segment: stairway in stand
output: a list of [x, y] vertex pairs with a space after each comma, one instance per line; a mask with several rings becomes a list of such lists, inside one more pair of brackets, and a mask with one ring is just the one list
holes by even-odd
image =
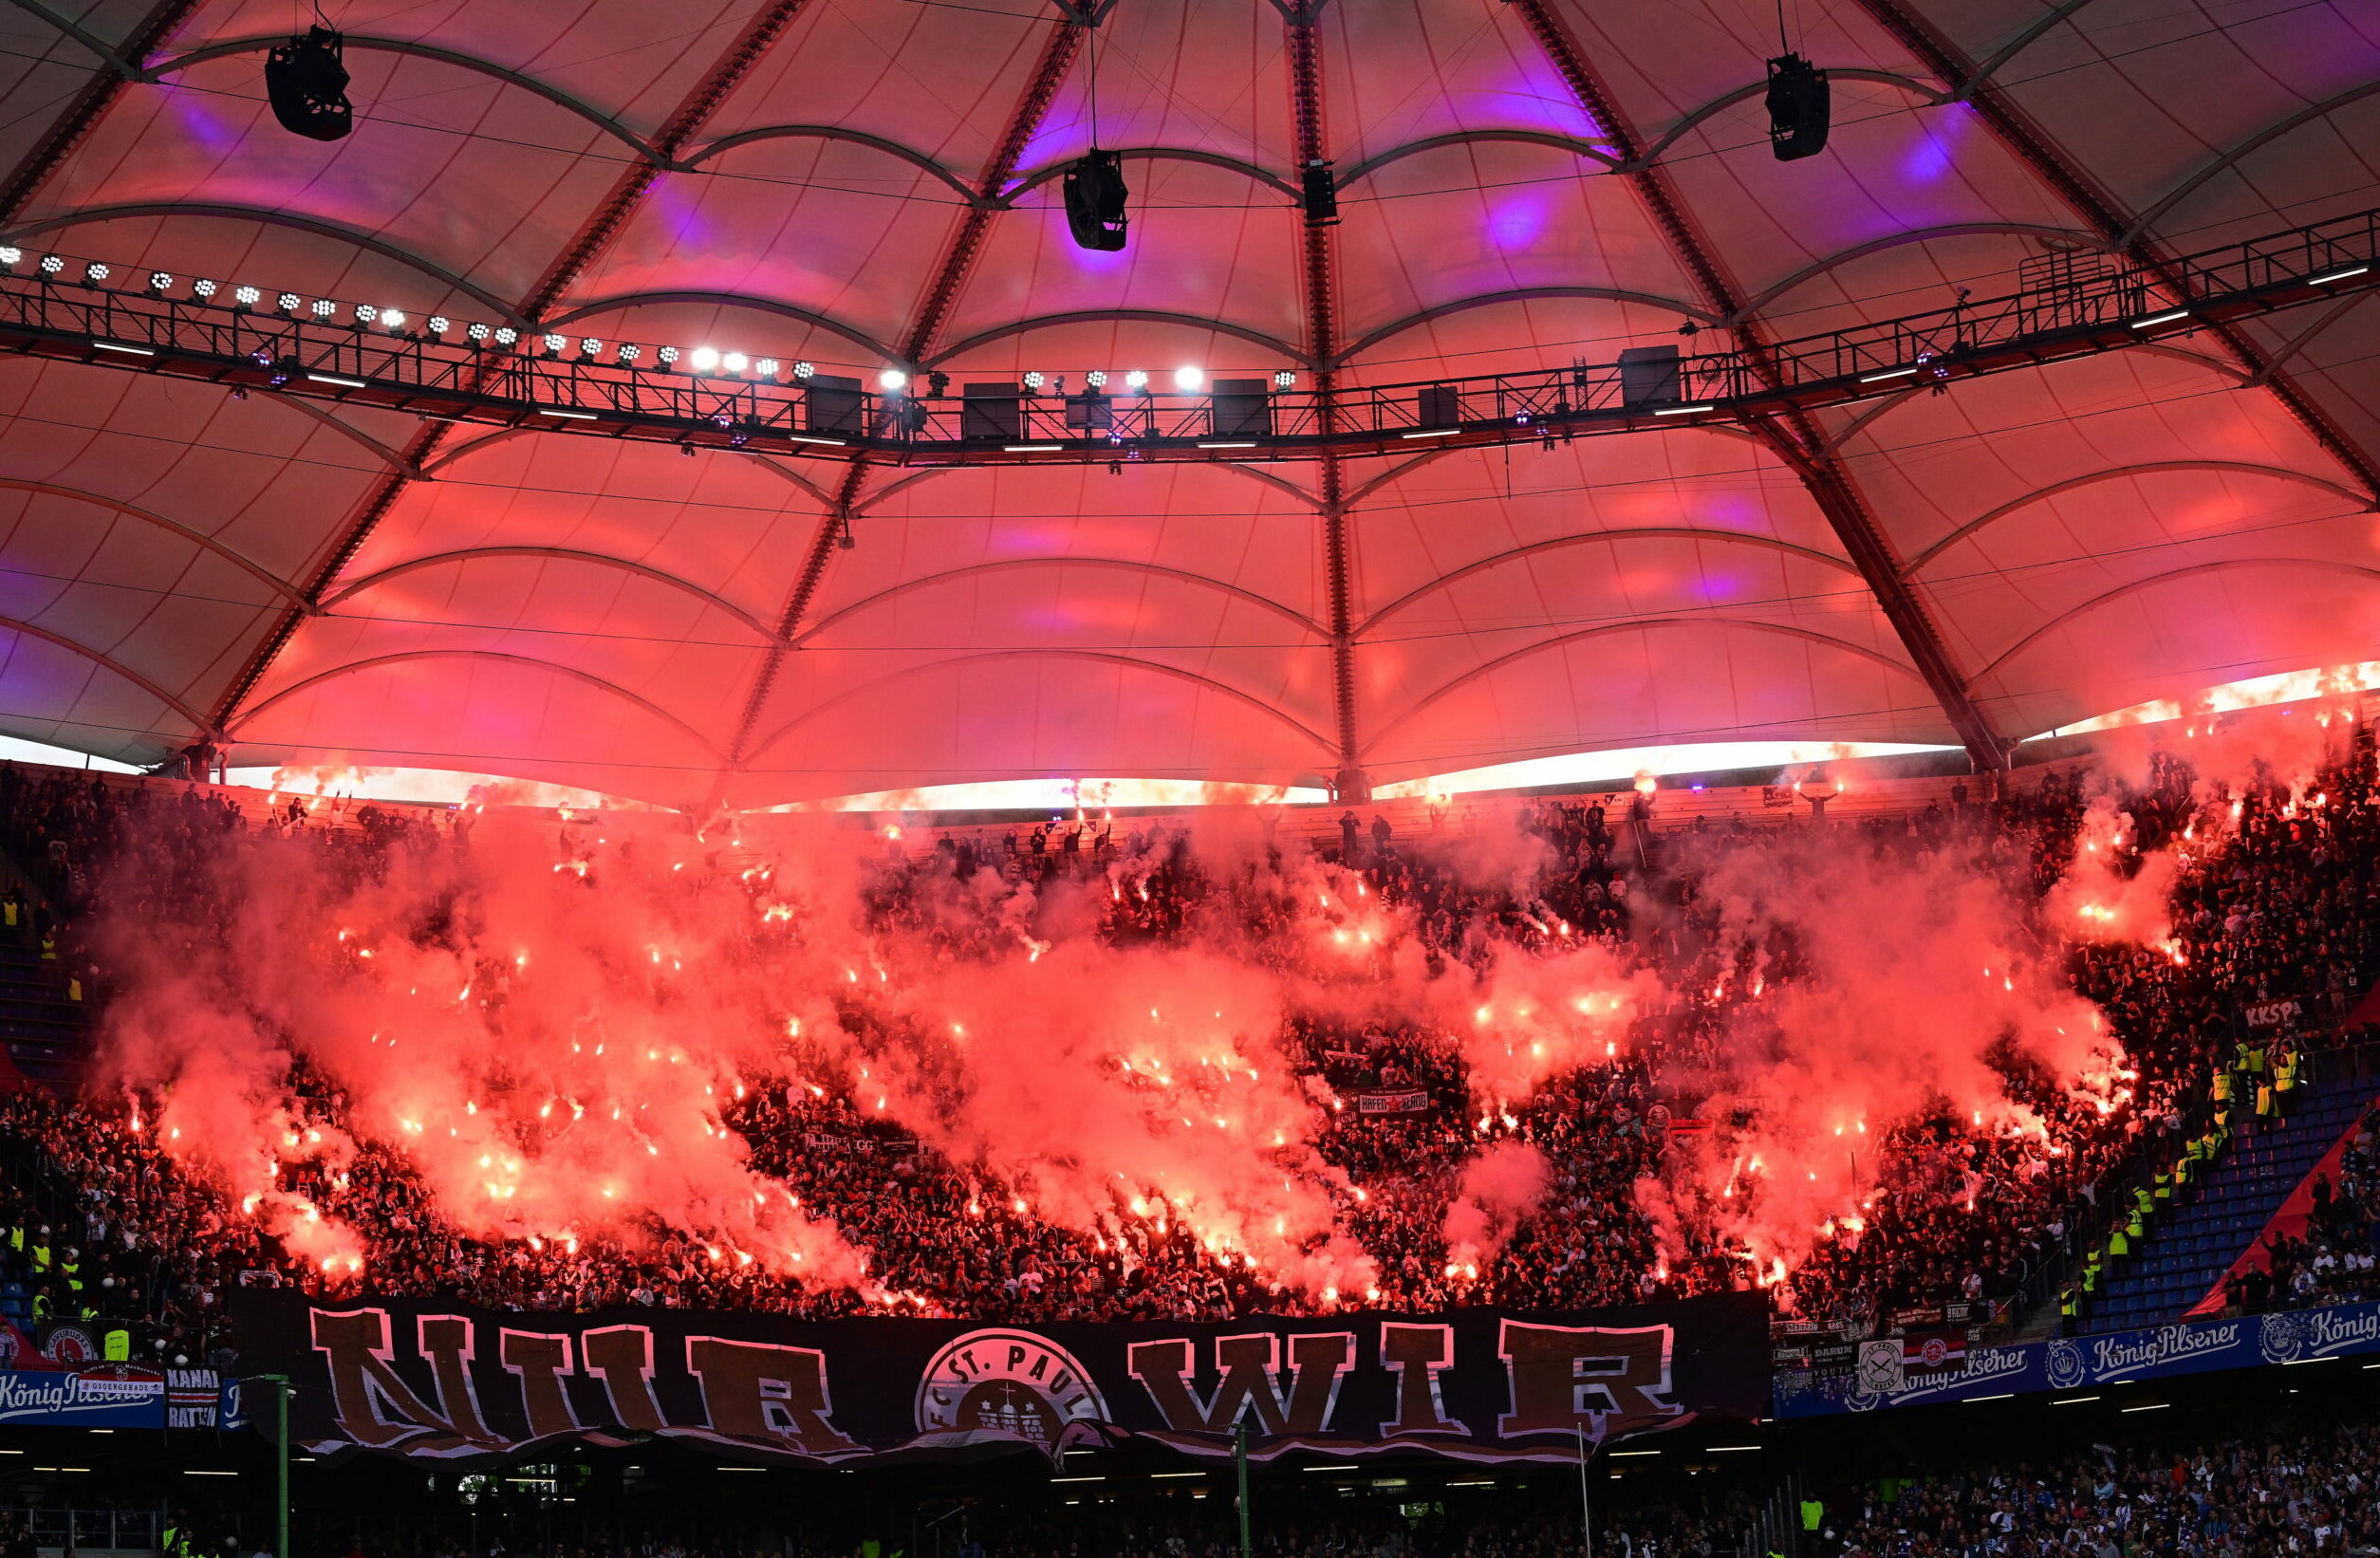
[[43, 961], [36, 947], [16, 939], [11, 933], [0, 932], [0, 1036], [16, 1069], [28, 1078], [59, 1091], [69, 1090], [80, 1082], [87, 1046], [89, 1016], [84, 1004], [70, 1000], [57, 963]]
[[2108, 1285], [2087, 1324], [2091, 1331], [2121, 1330], [2166, 1324], [2177, 1319], [2207, 1293], [2257, 1237], [2283, 1200], [2356, 1120], [2377, 1089], [2369, 1078], [2305, 1084], [2288, 1120], [2268, 1133], [2235, 1135], [2229, 1150], [2183, 1211], [2161, 1215], [2130, 1258], [2129, 1269]]

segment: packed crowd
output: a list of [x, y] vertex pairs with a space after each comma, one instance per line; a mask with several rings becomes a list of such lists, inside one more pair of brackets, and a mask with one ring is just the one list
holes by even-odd
[[2269, 1235], [2244, 1269], [2226, 1280], [2230, 1301], [2248, 1312], [2321, 1306], [2380, 1298], [2380, 1107], [2365, 1114], [2340, 1155], [2334, 1170], [2316, 1173], [2304, 1229], [2298, 1236]]
[[[1673, 993], [1640, 1018], [1627, 1048], [1482, 1116], [1457, 1043], [1420, 1023], [1292, 1011], [1281, 1044], [1294, 1069], [1333, 1092], [1422, 1095], [1412, 1113], [1336, 1115], [1317, 1141], [1322, 1159], [1357, 1192], [1343, 1220], [1379, 1264], [1378, 1287], [1326, 1302], [1422, 1309], [1463, 1302], [1585, 1308], [1773, 1281], [1712, 1239], [1664, 1256], [1639, 1196], [1745, 1026], [1757, 1024], [1759, 983], [1797, 977], [1791, 936], [1746, 941], [1708, 884], [1743, 853], [1812, 848], [1810, 825], [1648, 832], [1641, 796], [1624, 818], [1589, 800], [1524, 803], [1513, 868], [1480, 872], [1471, 842], [1347, 825], [1319, 864], [1401, 917], [1435, 972], [1598, 942]], [[2179, 763], [2161, 758], [2145, 786], [2115, 790], [2134, 849], [2204, 836], [2182, 856], [2169, 944], [2074, 950], [2075, 986], [2101, 1006], [2139, 1074], [2113, 1112], [2012, 1065], [2007, 1085], [2044, 1122], [2044, 1132], [1988, 1131], [1934, 1112], [1879, 1126], [1870, 1215], [1826, 1237], [1772, 1292], [1779, 1312], [1858, 1326], [1897, 1308], [2005, 1296], [2029, 1271], [2064, 1260], [2108, 1174], [2145, 1152], [2168, 1152], [2230, 1037], [2240, 1001], [2311, 989], [2338, 1010], [2373, 961], [2372, 875], [2380, 851], [2367, 736], [2301, 791], [2265, 782], [2213, 795]], [[1205, 1247], [1182, 1222], [1141, 1221], [1096, 1233], [1042, 1218], [981, 1165], [948, 1160], [841, 1089], [764, 1078], [725, 1115], [760, 1172], [781, 1178], [875, 1260], [875, 1287], [927, 1311], [1017, 1319], [1215, 1316], [1318, 1302]], [[1078, 818], [1048, 826], [885, 842], [862, 896], [874, 927], [955, 963], [1037, 955], [1053, 935], [1160, 943], [1196, 936], [1258, 961], [1294, 959], [1311, 883], [1299, 851], [1266, 833], [1248, 847], [1209, 851], [1177, 826]], [[261, 818], [196, 787], [28, 776], [0, 766], [0, 843], [61, 922], [62, 964], [105, 997], [109, 976], [80, 934], [97, 912], [146, 917], [205, 897], [221, 849], [264, 829], [307, 840], [335, 870], [367, 880], [396, 849], [469, 850], [470, 814], [278, 805]], [[0, 1136], [22, 1148], [13, 1190], [28, 1217], [74, 1218], [111, 1304], [144, 1316], [153, 1346], [205, 1351], [232, 1284], [321, 1279], [176, 1166], [139, 1129], [137, 1102], [70, 1106], [30, 1093], [0, 1106]], [[656, 1226], [648, 1243], [485, 1241], [448, 1221], [397, 1144], [365, 1136], [335, 1177], [292, 1162], [285, 1187], [365, 1232], [371, 1287], [538, 1308], [635, 1303], [851, 1313], [874, 1302], [853, 1289], [809, 1290], [717, 1257], [694, 1232]], [[1824, 849], [1910, 860], [1952, 858], [2037, 898], [2067, 867], [2087, 808], [2077, 770], [2011, 788], [2006, 795], [1831, 827]], [[1449, 1262], [1443, 1216], [1465, 1160], [1498, 1141], [1534, 1143], [1553, 1166], [1544, 1196], [1483, 1271]], [[292, 1079], [300, 1122], [344, 1125], [339, 1086], [300, 1065]], [[591, 858], [587, 823], [564, 820], [555, 870]], [[855, 999], [840, 1011], [847, 1028], [889, 1021]], [[2360, 1164], [2346, 1207], [2380, 1193]]]
[[1952, 1554], [2024, 1558], [2052, 1554], [2096, 1558], [2162, 1553], [2188, 1558], [2303, 1558], [2380, 1550], [2380, 1436], [2370, 1423], [2352, 1422], [2270, 1440], [2235, 1440], [2178, 1453], [2094, 1445], [2090, 1452], [2036, 1464], [2028, 1462], [1858, 1491], [1826, 1528], [1845, 1558], [1946, 1558]]

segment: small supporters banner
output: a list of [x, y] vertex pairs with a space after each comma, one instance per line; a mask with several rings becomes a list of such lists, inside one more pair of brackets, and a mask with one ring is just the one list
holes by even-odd
[[1421, 1089], [1368, 1091], [1355, 1094], [1359, 1115], [1386, 1115], [1428, 1112], [1431, 1107], [1430, 1094]]
[[1228, 1457], [1243, 1419], [1257, 1459], [1308, 1449], [1336, 1455], [1418, 1451], [1479, 1461], [1575, 1459], [1582, 1433], [1590, 1444], [1682, 1426], [1708, 1415], [1750, 1419], [1766, 1412], [1770, 1372], [1764, 1301], [1747, 1292], [1612, 1310], [1525, 1314], [1482, 1308], [1434, 1315], [1253, 1316], [1220, 1324], [1153, 1322], [989, 1326], [970, 1321], [862, 1319], [807, 1322], [762, 1314], [628, 1308], [584, 1315], [499, 1311], [402, 1300], [316, 1303], [296, 1292], [247, 1289], [230, 1295], [246, 1369], [293, 1378], [292, 1433], [318, 1455], [358, 1449], [454, 1464], [575, 1441], [612, 1446], [658, 1437], [692, 1441], [740, 1458], [815, 1465], [1032, 1449], [1049, 1456], [1139, 1436], [1199, 1456]]

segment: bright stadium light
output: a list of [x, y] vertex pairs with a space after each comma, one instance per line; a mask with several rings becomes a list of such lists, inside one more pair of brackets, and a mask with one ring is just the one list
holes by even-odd
[[1201, 388], [1205, 378], [1202, 370], [1196, 366], [1187, 365], [1177, 368], [1172, 379], [1176, 388], [1183, 393], [1194, 393]]

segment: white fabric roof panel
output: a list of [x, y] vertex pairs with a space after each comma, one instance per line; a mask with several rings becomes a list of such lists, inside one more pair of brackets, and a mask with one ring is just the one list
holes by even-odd
[[[1385, 462], [912, 470], [476, 429], [65, 362], [0, 360], [0, 732], [156, 762], [212, 732], [237, 763], [350, 761], [515, 774], [661, 802], [758, 806], [851, 791], [1080, 773], [1285, 784], [1359, 765], [1373, 783], [1568, 751], [1755, 736], [1942, 743], [1986, 724], [2000, 740], [2235, 677], [2377, 657], [2380, 309], [2354, 297], [2238, 325], [2245, 360], [2216, 334], [1839, 409], [1759, 436], [1687, 429]], [[1118, 0], [1087, 39], [1059, 6], [749, 0], [342, 3], [358, 127], [327, 146], [282, 133], [263, 103], [261, 49], [294, 19], [284, 0], [53, 1], [84, 37], [0, 7], [0, 231], [73, 254], [428, 313], [772, 356], [866, 377], [915, 353], [959, 382], [1095, 369], [1313, 375], [1308, 235], [1294, 203], [1300, 83], [1282, 10], [1263, 0]], [[1821, 158], [1775, 163], [1757, 90], [1777, 23], [1768, 0], [1329, 0], [1316, 12], [1312, 107], [1344, 187], [1324, 276], [1344, 383], [1387, 383], [1612, 358], [1625, 345], [1726, 342], [1732, 303], [1772, 341], [2005, 290], [2024, 259], [2116, 236], [2166, 255], [2379, 204], [2380, 14], [2348, 1], [2274, 8], [2201, 0], [1868, 0], [1787, 18], [1796, 46], [1834, 72], [1834, 136]], [[1067, 237], [1055, 171], [1094, 138], [1130, 153], [1131, 246], [1093, 255]], [[124, 82], [94, 43], [158, 73]]]

